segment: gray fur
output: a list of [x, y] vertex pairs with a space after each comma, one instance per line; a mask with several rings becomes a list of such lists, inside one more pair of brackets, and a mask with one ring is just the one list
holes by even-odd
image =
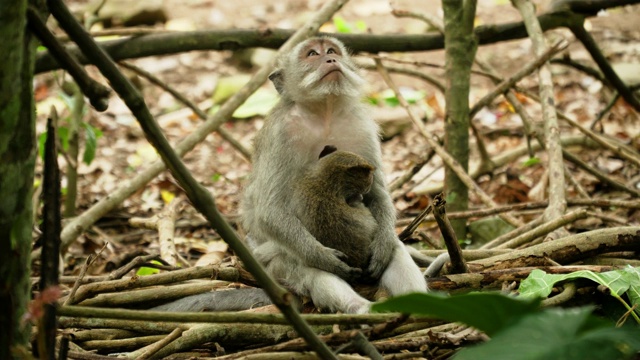
[[189, 296], [169, 303], [154, 307], [148, 310], [170, 312], [198, 312], [221, 311], [236, 311], [269, 305], [273, 303], [268, 296], [262, 289], [254, 288], [242, 288], [238, 289], [220, 290]]
[[[371, 254], [366, 274], [376, 279], [394, 295], [412, 291], [426, 291], [426, 281], [395, 234], [395, 209], [387, 189], [383, 172], [378, 127], [366, 112], [361, 102], [363, 80], [357, 72], [343, 44], [332, 38], [313, 38], [298, 45], [292, 53], [279, 60], [275, 84], [281, 94], [281, 100], [267, 118], [263, 127], [256, 136], [252, 172], [246, 185], [242, 204], [243, 226], [250, 235], [252, 251], [272, 275], [299, 294], [310, 296], [317, 306], [348, 312], [368, 312], [369, 302], [356, 294], [344, 280], [360, 276], [361, 270], [344, 262], [345, 256], [341, 251], [325, 246], [315, 238], [292, 207], [296, 200], [293, 190], [316, 161], [324, 146], [328, 144], [361, 156], [375, 168], [371, 190], [363, 196], [362, 202], [371, 213], [377, 224], [377, 229], [372, 236], [370, 248]], [[323, 81], [327, 67], [342, 69], [339, 76], [334, 77], [335, 81]], [[310, 49], [317, 53], [318, 57], [310, 56]]]

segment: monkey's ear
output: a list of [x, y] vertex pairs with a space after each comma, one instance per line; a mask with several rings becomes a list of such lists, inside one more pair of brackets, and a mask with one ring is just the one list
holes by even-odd
[[335, 146], [331, 145], [326, 145], [321, 152], [319, 156], [319, 158], [322, 158], [338, 150], [337, 149]]
[[282, 94], [284, 89], [283, 90], [284, 81], [282, 71], [283, 70], [279, 69], [274, 71], [267, 77], [273, 82], [275, 88], [279, 94]]

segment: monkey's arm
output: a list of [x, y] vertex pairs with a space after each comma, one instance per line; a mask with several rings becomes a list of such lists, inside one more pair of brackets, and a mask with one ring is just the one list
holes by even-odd
[[351, 267], [344, 262], [347, 258], [345, 254], [337, 250], [324, 246], [313, 237], [296, 216], [288, 211], [286, 207], [276, 203], [272, 203], [269, 207], [269, 211], [264, 212], [260, 215], [262, 219], [261, 222], [264, 228], [270, 236], [269, 237], [273, 239], [289, 251], [297, 256], [306, 265], [335, 274], [346, 280], [354, 279], [360, 276], [362, 270]]
[[395, 232], [395, 225], [396, 217], [395, 208], [386, 187], [384, 179], [384, 175], [380, 169], [382, 165], [376, 164], [377, 169], [374, 174], [374, 182], [370, 193], [365, 196], [365, 201], [371, 212], [378, 224], [378, 231], [376, 231], [371, 245], [371, 257], [368, 269], [369, 275], [374, 278], [379, 278], [387, 267], [393, 255], [394, 250], [399, 241]]
[[[271, 141], [271, 148], [268, 147], [268, 142], [258, 139], [256, 150], [271, 156], [258, 156], [254, 162], [254, 177], [247, 187], [245, 194], [246, 198], [243, 208], [246, 229], [255, 240], [260, 244], [270, 241], [275, 242], [298, 258], [306, 265], [335, 274], [345, 279], [350, 279], [360, 275], [360, 269], [350, 267], [343, 260], [347, 258], [342, 252], [322, 245], [304, 226], [298, 217], [293, 213], [292, 206], [295, 200], [293, 191], [295, 183], [299, 178], [302, 171], [300, 155], [292, 151], [292, 146], [284, 140], [281, 142]], [[285, 138], [279, 134], [274, 136], [273, 132], [267, 132], [263, 135], [273, 138]]]

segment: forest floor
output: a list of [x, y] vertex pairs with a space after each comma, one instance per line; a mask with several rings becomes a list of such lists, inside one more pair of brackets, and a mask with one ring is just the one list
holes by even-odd
[[[98, 140], [95, 159], [89, 164], [79, 163], [78, 212], [83, 211], [118, 187], [157, 157], [155, 152], [145, 139], [137, 123], [121, 100], [112, 95], [108, 110], [100, 114], [89, 108], [84, 120], [104, 133]], [[319, 1], [184, 1], [164, 0], [168, 22], [155, 27], [181, 30], [271, 27], [296, 28], [320, 5]], [[216, 52], [191, 52], [178, 55], [143, 58], [130, 62], [153, 74], [197, 104], [209, 105], [220, 79], [256, 71], [256, 66], [248, 67], [229, 51]], [[147, 251], [154, 251], [154, 231], [137, 231], [132, 236], [126, 224], [129, 217], [155, 215], [172, 195], [183, 196], [170, 175], [165, 172], [124, 202], [117, 211], [97, 223], [100, 232], [89, 231], [72, 249], [74, 256], [82, 256], [107, 242], [114, 244], [133, 244]], [[233, 219], [237, 215], [239, 198], [245, 178], [251, 168], [250, 163], [216, 134], [212, 134], [186, 157], [187, 164], [199, 181], [214, 193], [220, 210]], [[638, 60], [640, 56], [639, 6], [614, 10], [589, 20], [591, 31], [611, 63], [632, 66], [621, 76], [639, 81]], [[588, 127], [611, 98], [611, 91], [596, 80], [582, 73], [560, 65], [553, 65], [554, 81], [558, 109]], [[537, 166], [522, 167], [525, 158], [501, 167], [490, 178], [482, 177], [478, 182], [501, 203], [543, 199], [544, 193], [529, 194], [544, 176], [544, 161]], [[477, 115], [475, 120], [484, 134], [488, 152], [494, 156], [523, 145], [523, 127], [518, 115], [500, 98]], [[411, 33], [427, 31], [428, 27], [421, 20], [399, 19], [390, 14], [391, 8], [388, 1], [358, 0], [349, 2], [338, 14], [351, 24], [362, 20], [372, 33]], [[148, 105], [170, 140], [175, 142], [193, 131], [200, 120], [167, 92], [137, 77]], [[439, 188], [444, 176], [443, 164], [435, 158], [394, 196], [400, 217], [407, 217], [425, 207], [426, 197]], [[404, 130], [383, 143], [384, 169], [389, 183], [403, 174], [423, 155], [425, 145], [416, 131]], [[487, 61], [506, 79], [532, 58], [530, 40], [525, 39], [479, 47], [477, 57]], [[404, 75], [394, 75], [394, 79], [407, 91], [422, 92], [418, 104], [427, 116], [427, 127], [434, 136], [443, 137], [444, 95], [429, 84]], [[621, 100], [601, 120], [603, 132], [637, 147], [640, 130], [638, 115]], [[53, 103], [63, 119], [71, 114], [58, 89], [61, 72], [38, 75], [35, 85], [38, 89], [38, 132], [43, 133], [48, 110]], [[583, 154], [585, 159], [624, 183], [636, 180], [638, 173], [635, 167], [626, 167], [624, 161], [599, 150]], [[518, 21], [519, 15], [509, 1], [478, 1], [477, 25]], [[438, 65], [418, 69], [443, 81], [444, 51], [386, 54], [394, 59]], [[252, 118], [232, 120], [223, 126], [243, 145], [250, 148], [253, 136], [264, 120], [260, 115]], [[218, 238], [210, 228], [178, 228], [178, 243], [197, 244]], [[572, 43], [566, 53], [572, 59], [593, 65], [587, 52], [565, 29], [547, 33], [549, 38], [564, 37]], [[422, 1], [419, 8], [407, 1], [392, 1], [394, 9], [415, 11], [441, 16], [440, 1]], [[389, 118], [405, 127], [407, 118], [399, 108], [393, 109], [384, 104], [371, 108], [374, 118]], [[368, 97], [380, 98], [388, 88], [376, 72], [366, 71]], [[471, 105], [492, 89], [491, 81], [481, 76], [472, 76]], [[574, 177], [588, 190], [605, 197], [607, 189], [599, 189], [599, 180], [577, 170]], [[507, 186], [506, 173], [510, 169], [518, 175], [517, 193], [501, 191]], [[528, 76], [518, 84], [525, 89], [537, 90], [537, 76]], [[540, 115], [538, 104], [528, 100], [525, 105], [534, 118]], [[86, 2], [72, 1], [72, 8], [78, 11], [87, 7]], [[472, 143], [471, 168], [479, 161]], [[562, 124], [563, 135], [578, 132], [569, 126]], [[259, 63], [272, 53], [264, 52], [252, 61]], [[333, 24], [327, 24], [322, 31], [335, 31]], [[105, 256], [123, 253], [112, 248]], [[196, 216], [188, 208], [186, 218]], [[630, 221], [637, 219], [634, 212], [629, 214]], [[543, 2], [537, 11], [545, 12]], [[576, 192], [569, 186], [569, 197]], [[65, 163], [61, 156], [63, 171]]]
[[[77, 275], [86, 257], [104, 249], [87, 274], [102, 275], [128, 262], [134, 255], [156, 253], [159, 249], [157, 231], [133, 228], [127, 221], [135, 217], [149, 217], [160, 213], [174, 197], [186, 198], [169, 172], [164, 172], [84, 233], [64, 257], [64, 275]], [[102, 132], [97, 141], [95, 158], [88, 164], [79, 162], [77, 213], [81, 213], [125, 183], [158, 157], [131, 114], [120, 98], [112, 95], [107, 112], [100, 113], [88, 108], [83, 120]], [[298, 28], [323, 1], [270, 1], [163, 0], [167, 21], [154, 28], [178, 30], [248, 28]], [[258, 68], [228, 51], [208, 51], [145, 58], [129, 61], [154, 75], [206, 110], [221, 81], [234, 75], [254, 73]], [[245, 179], [251, 168], [250, 162], [217, 134], [212, 134], [185, 157], [186, 164], [198, 180], [213, 193], [220, 211], [233, 221], [237, 219], [239, 201]], [[588, 27], [608, 59], [619, 66], [621, 77], [640, 84], [640, 5], [610, 11], [589, 19]], [[566, 66], [553, 65], [557, 109], [589, 128], [611, 98], [612, 91], [594, 78]], [[348, 3], [339, 13], [350, 25], [362, 20], [371, 33], [420, 33], [429, 29], [420, 20], [395, 18], [390, 12], [392, 8], [442, 16], [440, 1], [405, 1], [355, 0]], [[540, 153], [541, 163], [523, 166], [528, 157], [525, 153], [516, 160], [502, 165], [489, 176], [483, 176], [476, 180], [499, 204], [545, 200], [545, 155]], [[524, 130], [519, 117], [501, 97], [474, 118], [491, 156], [503, 154], [525, 144]], [[150, 109], [172, 143], [191, 133], [201, 121], [168, 93], [131, 72], [126, 72], [140, 87]], [[400, 219], [411, 218], [426, 207], [444, 179], [443, 163], [436, 157], [425, 165], [411, 180], [393, 194]], [[189, 205], [180, 211], [175, 241], [180, 253], [192, 263], [220, 250], [220, 238]], [[427, 146], [417, 132], [405, 126], [403, 130], [384, 140], [383, 147], [384, 170], [390, 183], [409, 170], [422, 156]], [[416, 102], [425, 115], [427, 128], [436, 137], [444, 136], [444, 95], [432, 85], [404, 75], [392, 75], [407, 93], [416, 92]], [[530, 40], [523, 39], [480, 47], [476, 56], [487, 61], [506, 79], [533, 58]], [[595, 129], [640, 151], [640, 116], [620, 99], [606, 114]], [[37, 131], [42, 134], [50, 107], [54, 105], [64, 122], [71, 112], [58, 85], [69, 76], [57, 71], [36, 76], [35, 84], [38, 114]], [[635, 189], [640, 189], [640, 171], [615, 155], [599, 148], [579, 150], [580, 158], [613, 178]], [[633, 209], [617, 209], [610, 212], [611, 218], [589, 217], [567, 226], [571, 233], [618, 225], [620, 220], [629, 225], [640, 225], [640, 212]], [[476, 23], [482, 25], [521, 20], [518, 13], [507, 0], [479, 0]], [[626, 200], [634, 198], [610, 187], [586, 173], [567, 164], [576, 181], [594, 198]], [[435, 64], [416, 68], [444, 81], [444, 51], [384, 54], [397, 60]], [[249, 118], [231, 120], [223, 126], [241, 143], [250, 149], [254, 133], [264, 124], [262, 115]], [[547, 32], [548, 39], [563, 37], [571, 43], [565, 55], [595, 67], [589, 55], [567, 29]], [[367, 97], [384, 98], [387, 87], [377, 72], [363, 71], [368, 82]], [[473, 75], [470, 99], [471, 105], [493, 89], [492, 83], [485, 77]], [[375, 117], [390, 117], [394, 123], [406, 124], [406, 117], [383, 102], [370, 108]], [[534, 73], [518, 83], [520, 87], [537, 93], [537, 77]], [[437, 246], [440, 242], [435, 223], [428, 223], [422, 229]], [[535, 119], [540, 117], [539, 104], [525, 99], [525, 107]], [[579, 134], [576, 129], [561, 121], [561, 135]], [[86, 9], [86, 1], [67, 1], [76, 12]], [[480, 160], [473, 139], [471, 167]], [[272, 53], [265, 52], [253, 57], [253, 63], [260, 63]], [[578, 197], [578, 192], [573, 185], [567, 185], [567, 197]], [[335, 32], [335, 24], [326, 24], [321, 31]], [[545, 11], [546, 1], [537, 2], [539, 14]], [[59, 161], [64, 175], [66, 163], [62, 154]], [[370, 60], [368, 54], [358, 54], [357, 59]], [[541, 213], [541, 209], [526, 214], [532, 217]], [[473, 207], [483, 207], [473, 196]], [[99, 78], [95, 70], [89, 66], [89, 72]], [[41, 162], [36, 177], [41, 176]]]

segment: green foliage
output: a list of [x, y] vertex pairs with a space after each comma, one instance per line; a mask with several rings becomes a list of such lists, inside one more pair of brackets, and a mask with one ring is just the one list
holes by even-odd
[[588, 307], [570, 309], [547, 309], [538, 313], [525, 315], [512, 325], [499, 332], [488, 342], [461, 350], [453, 359], [460, 360], [485, 359], [534, 360], [552, 359], [577, 360], [587, 359], [594, 360], [624, 359], [629, 358], [640, 349], [640, 333], [639, 329], [621, 328], [615, 328], [608, 322], [597, 318], [589, 313], [593, 310]]
[[[94, 160], [97, 147], [97, 140], [103, 135], [102, 131], [88, 123], [80, 120], [79, 125], [83, 128], [84, 132], [85, 141], [84, 145], [83, 162], [88, 165]], [[70, 129], [70, 125], [62, 125], [64, 124], [68, 124], [72, 121], [71, 117], [67, 117], [57, 125], [57, 134], [60, 142], [61, 150], [65, 152], [69, 152]], [[61, 92], [60, 91], [59, 96], [63, 101], [67, 108], [72, 112], [76, 106], [81, 106], [81, 104], [77, 104], [73, 97]], [[47, 133], [46, 132], [39, 135], [38, 140], [38, 153], [41, 159], [44, 159], [44, 147], [47, 137]]]
[[525, 167], [530, 167], [538, 164], [541, 162], [540, 158], [536, 157], [531, 157], [529, 158], [523, 162], [522, 166]]
[[[386, 89], [378, 94], [376, 98], [371, 98], [368, 100], [374, 104], [384, 103], [386, 106], [395, 107], [400, 105], [399, 101], [392, 89]], [[400, 92], [405, 99], [409, 104], [413, 104], [417, 103], [425, 98], [426, 94], [423, 90], [416, 90], [409, 88], [405, 87], [401, 87]]]
[[507, 296], [497, 293], [471, 293], [462, 295], [450, 296], [434, 293], [416, 293], [389, 299], [383, 302], [374, 304], [372, 308], [373, 312], [399, 312], [430, 316], [450, 321], [465, 323], [485, 332], [490, 336], [524, 315], [538, 311], [539, 301], [535, 299], [525, 300]]
[[100, 130], [94, 127], [90, 124], [82, 121], [82, 127], [84, 128], [85, 140], [85, 150], [83, 156], [83, 162], [88, 165], [92, 162], [95, 157], [95, 154], [97, 146], [97, 140], [104, 134]]
[[[97, 140], [103, 135], [102, 131], [83, 121], [81, 124], [84, 130], [85, 140], [85, 147], [83, 155], [83, 162], [88, 165], [94, 160], [97, 147]], [[69, 150], [69, 130], [67, 126], [59, 126], [57, 130], [62, 150], [66, 152]], [[44, 132], [38, 136], [38, 153], [40, 158], [44, 160], [44, 145], [46, 141], [48, 133]]]
[[615, 328], [610, 322], [591, 315], [592, 307], [569, 309], [539, 309], [538, 298], [516, 298], [498, 293], [473, 293], [451, 296], [432, 293], [426, 294], [410, 294], [390, 299], [373, 305], [372, 311], [377, 312], [390, 311], [430, 316], [450, 321], [462, 322], [487, 333], [492, 338], [488, 342], [461, 350], [454, 358], [458, 360], [479, 359], [516, 359], [520, 360], [573, 359], [607, 360], [629, 358], [640, 350], [640, 330], [636, 327]]
[[339, 16], [335, 16], [333, 19], [333, 23], [337, 33], [362, 33], [366, 32], [367, 28], [366, 24], [363, 20], [359, 20], [352, 24], [348, 22], [343, 18]]
[[234, 111], [233, 116], [235, 118], [248, 118], [260, 115], [260, 116], [264, 116], [276, 105], [279, 100], [279, 97], [276, 91], [269, 89], [260, 88], [253, 94], [238, 108]]
[[[247, 99], [233, 114], [233, 118], [249, 118], [255, 116], [264, 116], [278, 103], [279, 96], [274, 89], [270, 89], [260, 88]], [[212, 100], [215, 105], [209, 111], [210, 115], [218, 111], [219, 105], [223, 103], [229, 98], [236, 93], [246, 84], [250, 81], [251, 77], [245, 74], [224, 77], [219, 79], [212, 95]]]
[[41, 159], [44, 160], [44, 144], [46, 143], [47, 133], [45, 132], [43, 133], [41, 133], [38, 137], [38, 154]]
[[620, 297], [626, 293], [631, 303], [635, 307], [633, 315], [636, 321], [640, 322], [638, 316], [640, 313], [640, 268], [636, 268], [628, 267], [628, 268], [601, 273], [597, 273], [586, 270], [582, 270], [567, 274], [548, 274], [541, 270], [537, 269], [532, 271], [526, 279], [522, 281], [519, 288], [520, 296], [526, 298], [546, 298], [551, 292], [553, 287], [556, 283], [561, 281], [582, 278], [591, 280], [610, 289], [610, 294], [617, 299], [629, 310], [632, 308]]
[[[151, 275], [159, 273], [159, 270], [155, 268], [145, 267], [143, 266], [138, 269], [136, 273], [137, 276], [144, 276]], [[163, 264], [156, 260], [152, 260], [151, 263], [159, 265]]]
[[214, 104], [221, 104], [229, 98], [236, 93], [246, 84], [251, 80], [251, 76], [247, 74], [237, 74], [239, 75], [228, 76], [219, 78], [217, 82], [214, 90], [212, 96], [212, 100]]

